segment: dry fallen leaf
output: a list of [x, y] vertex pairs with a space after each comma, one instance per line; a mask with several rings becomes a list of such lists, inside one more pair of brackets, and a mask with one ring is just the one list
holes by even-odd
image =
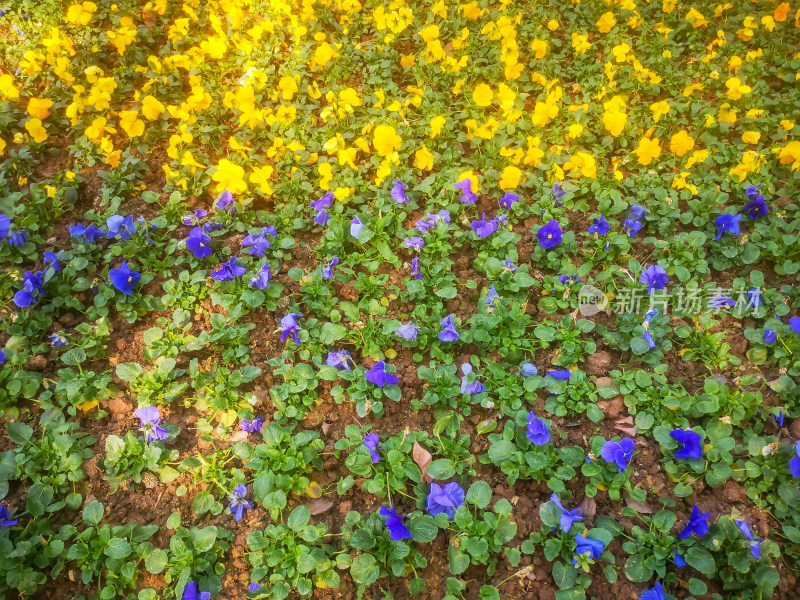
[[587, 520], [593, 519], [596, 513], [597, 506], [594, 498], [586, 496], [582, 504], [583, 506], [582, 512]]
[[634, 508], [641, 514], [652, 514], [653, 510], [646, 502], [640, 502], [632, 499], [626, 490], [623, 495], [627, 505]]
[[318, 498], [309, 503], [310, 515], [318, 515], [323, 513], [330, 509], [333, 505], [333, 501], [326, 498]]
[[415, 462], [421, 470], [423, 475], [425, 475], [427, 467], [432, 461], [432, 455], [417, 442], [413, 443], [413, 458]]

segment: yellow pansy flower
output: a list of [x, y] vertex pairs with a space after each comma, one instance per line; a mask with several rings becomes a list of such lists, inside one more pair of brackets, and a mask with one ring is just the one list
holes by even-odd
[[519, 185], [522, 175], [522, 171], [515, 166], [507, 166], [503, 171], [499, 183], [499, 187], [503, 190], [507, 190], [516, 189]]
[[686, 131], [682, 130], [671, 137], [670, 142], [670, 151], [679, 157], [683, 156], [694, 148], [695, 141]]
[[151, 95], [147, 95], [142, 100], [142, 114], [149, 120], [157, 120], [166, 110], [165, 106], [157, 99]]
[[387, 125], [378, 125], [373, 132], [373, 146], [379, 155], [385, 157], [389, 156], [401, 147], [402, 141], [401, 137], [397, 134], [394, 127]]
[[218, 192], [229, 191], [233, 194], [239, 194], [247, 191], [247, 185], [244, 179], [245, 170], [242, 167], [226, 159], [221, 159], [213, 176], [212, 179], [217, 182], [216, 191]]
[[51, 114], [50, 109], [53, 105], [53, 101], [46, 99], [33, 98], [29, 98], [27, 107], [27, 111], [30, 116], [42, 121], [48, 117]]
[[31, 136], [35, 142], [40, 143], [48, 139], [48, 134], [43, 126], [42, 121], [36, 118], [30, 118], [25, 124], [25, 128]]
[[427, 148], [424, 144], [415, 153], [415, 157], [414, 166], [421, 170], [431, 170], [433, 167], [434, 156]]
[[758, 143], [760, 139], [761, 135], [759, 132], [753, 131], [745, 131], [742, 135], [742, 141], [747, 144], [751, 144], [754, 145]]
[[139, 114], [137, 111], [120, 111], [119, 114], [120, 122], [120, 126], [130, 138], [141, 136], [144, 132], [145, 122], [138, 118]]
[[474, 102], [479, 106], [484, 107], [491, 105], [493, 98], [493, 92], [490, 86], [482, 82], [481, 84], [477, 85], [473, 91], [472, 97]]
[[634, 152], [637, 156], [639, 164], [643, 165], [647, 165], [660, 155], [661, 151], [660, 143], [658, 138], [651, 139], [647, 138], [642, 138]]

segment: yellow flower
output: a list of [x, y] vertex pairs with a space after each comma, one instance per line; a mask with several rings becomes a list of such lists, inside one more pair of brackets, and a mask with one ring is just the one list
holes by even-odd
[[249, 176], [250, 183], [260, 186], [260, 192], [265, 195], [269, 196], [273, 194], [273, 190], [269, 182], [274, 170], [272, 166], [268, 165], [261, 167], [255, 167], [253, 171]]
[[609, 32], [616, 25], [616, 21], [614, 16], [612, 12], [605, 12], [599, 19], [596, 24], [600, 32], [605, 34]]
[[759, 142], [761, 135], [759, 132], [753, 131], [745, 131], [742, 136], [742, 141], [747, 144], [751, 144], [755, 145]]
[[795, 124], [792, 120], [784, 119], [779, 122], [781, 123], [780, 124], [781, 128], [788, 132], [794, 129]]
[[81, 4], [74, 4], [69, 6], [67, 12], [65, 19], [68, 23], [73, 24], [88, 25], [97, 9], [97, 5], [92, 2], [84, 2]]
[[751, 90], [750, 86], [743, 85], [740, 79], [736, 77], [734, 77], [727, 80], [726, 87], [728, 88], [727, 97], [733, 100], [738, 100], [745, 94], [749, 93]]
[[1, 137], [0, 139], [0, 156], [3, 156], [7, 144], [6, 143]]
[[557, 30], [559, 26], [559, 22], [555, 19], [551, 19], [550, 21], [549, 19], [547, 26], [548, 30], [553, 31]]
[[9, 74], [0, 74], [0, 97], [5, 100], [11, 100], [19, 98], [19, 90], [14, 85], [14, 77]]
[[332, 164], [325, 162], [318, 164], [317, 169], [321, 177], [319, 187], [324, 190], [330, 190], [330, 183], [332, 179]]
[[45, 141], [48, 137], [47, 133], [42, 124], [42, 121], [36, 118], [30, 118], [25, 124], [25, 128], [32, 137], [35, 142], [40, 143]]
[[149, 120], [157, 120], [161, 114], [165, 112], [165, 107], [161, 102], [151, 95], [146, 95], [142, 101], [142, 114]]
[[291, 100], [295, 94], [298, 90], [297, 82], [295, 78], [290, 76], [284, 76], [279, 79], [278, 87], [281, 91], [281, 98], [284, 100]]
[[670, 151], [680, 157], [684, 156], [685, 154], [693, 149], [695, 141], [685, 130], [682, 130], [671, 137], [670, 144]]
[[423, 170], [431, 170], [433, 167], [433, 161], [434, 157], [432, 153], [428, 150], [424, 143], [421, 148], [415, 152], [415, 159], [414, 164], [418, 169]]
[[373, 146], [380, 156], [387, 157], [400, 148], [402, 141], [401, 137], [397, 133], [393, 126], [386, 125], [378, 125], [373, 132]]
[[638, 146], [634, 151], [638, 158], [639, 165], [647, 165], [660, 155], [661, 151], [660, 143], [658, 138], [653, 139], [643, 138], [639, 142]]
[[218, 192], [229, 191], [233, 194], [244, 193], [247, 189], [247, 185], [244, 179], [244, 169], [240, 166], [226, 159], [221, 159], [213, 176], [212, 179], [217, 182], [216, 191]]
[[791, 170], [796, 171], [800, 166], [800, 141], [792, 141], [779, 151], [779, 162], [782, 164], [792, 164]]
[[695, 165], [700, 165], [704, 163], [708, 157], [708, 150], [695, 150], [686, 162], [686, 168], [691, 169]]
[[654, 122], [658, 123], [661, 117], [669, 113], [671, 108], [669, 104], [665, 101], [661, 101], [650, 105], [650, 108], [653, 113]]
[[571, 174], [589, 178], [595, 178], [597, 171], [595, 158], [590, 154], [583, 152], [578, 152], [568, 160], [564, 167], [565, 170]]
[[138, 118], [139, 113], [136, 111], [119, 111], [120, 122], [120, 126], [130, 138], [138, 137], [144, 134], [145, 122]]
[[27, 107], [27, 111], [29, 115], [41, 121], [47, 118], [51, 114], [50, 109], [53, 105], [52, 101], [48, 99], [32, 98], [29, 99]]
[[696, 28], [701, 28], [707, 26], [708, 22], [705, 18], [700, 12], [693, 8], [691, 8], [687, 14], [685, 18], [689, 22]]
[[499, 184], [500, 188], [504, 190], [516, 189], [519, 185], [522, 175], [522, 171], [518, 168], [514, 166], [507, 166], [502, 172]]
[[441, 132], [443, 128], [446, 123], [446, 118], [443, 116], [436, 116], [431, 120], [430, 125], [431, 129], [430, 138], [435, 139]]
[[484, 107], [489, 106], [492, 102], [493, 96], [493, 92], [490, 86], [484, 83], [482, 83], [475, 87], [472, 95], [473, 101], [479, 106]]
[[603, 123], [605, 128], [612, 136], [616, 137], [621, 134], [627, 121], [627, 113], [623, 112], [624, 102], [621, 96], [614, 96], [612, 99], [604, 103], [604, 108]]
[[791, 7], [788, 2], [784, 2], [774, 9], [773, 16], [774, 20], [778, 22], [784, 22], [786, 19]]
[[469, 179], [471, 183], [470, 188], [472, 192], [476, 194], [480, 192], [479, 177], [471, 170], [463, 172], [457, 177], [457, 182], [460, 182], [466, 179]]
[[582, 54], [586, 52], [591, 46], [588, 41], [588, 35], [573, 33], [571, 36], [572, 45], [575, 50], [578, 54]]
[[548, 47], [548, 43], [546, 40], [534, 39], [531, 45], [531, 50], [534, 54], [535, 58], [540, 59], [544, 58], [546, 55]]

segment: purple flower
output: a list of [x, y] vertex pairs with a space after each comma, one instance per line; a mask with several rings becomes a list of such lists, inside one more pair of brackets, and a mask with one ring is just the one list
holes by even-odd
[[248, 588], [248, 592], [252, 592], [257, 591], [261, 587], [258, 583], [254, 582], [251, 582]]
[[508, 270], [512, 272], [513, 273], [519, 268], [513, 264], [510, 259], [506, 259], [502, 264], [504, 270]]
[[443, 342], [451, 342], [459, 340], [460, 336], [456, 330], [454, 320], [454, 315], [449, 315], [440, 322], [442, 329], [438, 334], [438, 338]]
[[546, 444], [551, 441], [551, 435], [547, 426], [543, 421], [536, 417], [533, 411], [530, 411], [527, 416], [526, 438], [532, 443], [537, 446], [541, 446]]
[[130, 296], [133, 288], [138, 282], [141, 277], [140, 273], [133, 271], [128, 267], [127, 262], [123, 262], [119, 269], [109, 269], [109, 278], [113, 286], [124, 294]]
[[630, 208], [631, 213], [634, 219], [640, 221], [648, 214], [646, 209], [644, 207], [634, 204]]
[[551, 197], [554, 201], [556, 207], [564, 206], [562, 202], [558, 202], [558, 199], [565, 195], [565, 191], [560, 188], [560, 184], [556, 183], [553, 187], [551, 193]]
[[546, 372], [546, 376], [552, 377], [556, 379], [567, 380], [570, 378], [571, 374], [569, 370], [549, 370]]
[[656, 345], [653, 338], [651, 333], [649, 331], [645, 331], [642, 337], [648, 343], [649, 349], [655, 349]]
[[0, 239], [4, 239], [8, 237], [10, 231], [11, 219], [6, 215], [0, 212]]
[[55, 348], [56, 347], [61, 347], [67, 345], [68, 341], [66, 337], [63, 334], [63, 332], [56, 332], [48, 336], [51, 341], [51, 347]]
[[635, 238], [637, 234], [642, 228], [643, 226], [641, 222], [635, 219], [630, 218], [626, 218], [623, 223], [623, 227], [631, 238]]
[[386, 371], [386, 366], [384, 361], [378, 361], [370, 370], [365, 373], [365, 377], [367, 381], [376, 385], [381, 388], [387, 385], [396, 385], [400, 380], [392, 374]]
[[398, 515], [392, 507], [382, 506], [379, 512], [380, 515], [386, 517], [386, 527], [389, 532], [391, 539], [396, 541], [413, 537], [409, 529], [404, 525], [402, 517]]
[[426, 509], [432, 517], [443, 513], [447, 515], [449, 521], [454, 517], [456, 509], [464, 503], [465, 497], [465, 490], [456, 482], [451, 482], [442, 486], [432, 481], [426, 503]]
[[751, 220], [755, 220], [760, 217], [764, 216], [769, 212], [769, 208], [762, 195], [758, 195], [755, 199], [752, 200], [744, 206], [743, 210], [747, 212], [748, 216]]
[[192, 213], [185, 215], [181, 218], [182, 223], [186, 226], [198, 226], [207, 215], [207, 211], [204, 209], [197, 209]]
[[358, 240], [361, 232], [363, 228], [363, 224], [358, 217], [353, 217], [350, 227], [350, 232], [352, 236]]
[[750, 541], [750, 551], [752, 556], [758, 560], [760, 557], [760, 547], [763, 540], [755, 539], [749, 528], [748, 522], [743, 520], [734, 520], [735, 523], [740, 532], [744, 535], [746, 539]]
[[323, 278], [330, 280], [334, 277], [333, 271], [333, 267], [339, 264], [339, 258], [335, 254], [328, 264], [322, 268], [321, 274]]
[[606, 220], [603, 214], [598, 218], [594, 219], [592, 223], [588, 228], [588, 233], [595, 233], [599, 235], [603, 236], [609, 233], [610, 229], [610, 224]]
[[408, 186], [401, 181], [397, 180], [392, 182], [393, 186], [391, 193], [391, 197], [399, 204], [404, 204], [409, 202], [409, 199], [406, 195], [404, 191]]
[[422, 237], [409, 237], [404, 240], [404, 242], [407, 248], [415, 250], [419, 252], [424, 248], [425, 242]]
[[[588, 553], [590, 559], [597, 559], [601, 557], [605, 549], [605, 544], [601, 541], [585, 537], [581, 535], [577, 535], [574, 537], [576, 544], [575, 555], [583, 555]], [[573, 558], [573, 565], [577, 565], [577, 560]]]
[[206, 257], [212, 254], [212, 251], [210, 246], [211, 238], [204, 233], [202, 227], [194, 227], [191, 231], [186, 241], [186, 247], [198, 258]]
[[255, 287], [261, 290], [265, 289], [268, 285], [271, 278], [271, 269], [269, 264], [266, 260], [254, 276], [250, 279], [249, 284], [250, 287]]
[[708, 518], [712, 516], [712, 513], [700, 513], [700, 508], [696, 505], [694, 505], [689, 521], [682, 531], [676, 536], [679, 538], [685, 538], [695, 534], [699, 537], [701, 537], [707, 533], [709, 526], [707, 522]]
[[240, 429], [246, 432], [251, 433], [261, 432], [264, 424], [264, 419], [261, 417], [255, 417], [252, 421], [243, 419], [240, 423]]
[[761, 292], [759, 288], [751, 288], [747, 293], [748, 302], [748, 306], [756, 308], [763, 305], [763, 301], [761, 299]]
[[237, 209], [233, 206], [234, 200], [231, 192], [226, 189], [221, 195], [215, 205], [219, 209], [228, 211], [226, 212], [235, 213]]
[[468, 178], [454, 184], [454, 188], [461, 190], [460, 201], [465, 204], [474, 204], [478, 198], [476, 194], [472, 192], [471, 187], [472, 184], [471, 179]]
[[795, 446], [795, 456], [792, 457], [789, 462], [790, 470], [794, 478], [800, 478], [800, 441], [798, 441]]
[[167, 438], [169, 433], [167, 428], [160, 426], [160, 414], [158, 408], [154, 407], [143, 407], [136, 410], [134, 414], [142, 421], [141, 428], [145, 435], [145, 440], [148, 443], [154, 440], [163, 440]]
[[298, 332], [303, 330], [302, 329], [297, 322], [296, 318], [302, 318], [302, 313], [290, 313], [283, 317], [280, 322], [282, 327], [282, 331], [280, 339], [280, 343], [283, 344], [288, 336], [291, 334], [296, 345], [300, 345], [300, 340], [298, 336]]
[[635, 451], [635, 442], [629, 438], [622, 438], [620, 442], [608, 441], [603, 445], [601, 452], [602, 458], [608, 463], [616, 463], [618, 467], [618, 472], [621, 473], [627, 469], [628, 463], [632, 458]]
[[411, 264], [411, 276], [418, 280], [423, 278], [419, 271], [419, 257], [417, 256], [412, 259]]
[[219, 270], [211, 274], [211, 277], [218, 281], [229, 281], [242, 276], [246, 273], [246, 268], [236, 264], [237, 257], [233, 257], [228, 261], [221, 264]]
[[318, 212], [314, 219], [314, 222], [319, 225], [322, 226], [326, 225], [329, 221], [330, 215], [328, 212], [323, 210]]
[[370, 453], [371, 459], [374, 465], [380, 461], [380, 457], [377, 451], [377, 449], [379, 442], [379, 435], [375, 433], [371, 433], [365, 436], [363, 444], [367, 447]]
[[562, 242], [562, 237], [563, 233], [557, 221], [552, 218], [547, 224], [540, 227], [537, 232], [537, 236], [540, 246], [545, 249], [550, 249], [558, 245]]
[[[640, 596], [638, 600], [667, 600], [661, 583], [657, 582], [652, 590], [647, 590]], [[676, 554], [676, 565], [680, 567], [685, 566], [686, 563], [681, 556], [680, 560], [684, 563], [682, 564], [678, 564], [678, 557], [681, 555]]]
[[125, 240], [130, 239], [135, 232], [135, 227], [133, 218], [133, 214], [126, 217], [119, 215], [113, 215], [107, 219], [106, 224], [108, 229], [107, 236], [109, 238], [113, 238], [119, 235], [121, 240]]
[[20, 308], [26, 308], [37, 303], [40, 296], [44, 294], [43, 285], [43, 281], [39, 272], [33, 273], [27, 270], [23, 276], [23, 289], [16, 292], [13, 299], [16, 305]]
[[679, 554], [677, 550], [674, 550], [673, 554], [673, 558], [674, 562], [677, 567], [681, 568], [685, 567], [687, 563], [686, 562], [682, 555]]
[[471, 223], [471, 229], [475, 231], [479, 238], [486, 238], [498, 230], [498, 223], [496, 219], [486, 221], [485, 216], [483, 212], [481, 220], [476, 220]]
[[736, 303], [734, 299], [721, 295], [716, 296], [709, 300], [709, 307], [717, 310], [728, 307], [733, 307]]
[[249, 254], [252, 256], [265, 256], [265, 251], [272, 246], [264, 233], [249, 233], [242, 241], [242, 247], [250, 247]]
[[773, 414], [773, 419], [777, 427], [782, 428], [784, 423], [785, 414], [781, 409], [777, 414]]
[[308, 205], [318, 211], [322, 211], [328, 209], [331, 205], [335, 197], [332, 192], [328, 192], [319, 199], [310, 203]]
[[88, 227], [80, 224], [70, 226], [70, 234], [72, 237], [81, 238], [86, 242], [93, 243], [98, 239], [103, 237], [107, 234], [101, 229], [92, 224]]
[[719, 240], [726, 231], [738, 236], [740, 233], [739, 226], [739, 222], [741, 218], [741, 214], [732, 215], [730, 214], [722, 214], [714, 220], [717, 227], [717, 231], [715, 236], [715, 240]]
[[19, 521], [16, 519], [12, 520], [10, 517], [10, 513], [8, 508], [4, 505], [0, 505], [0, 530], [4, 527], [10, 527], [16, 525]]
[[424, 234], [435, 225], [432, 221], [425, 219], [420, 219], [415, 222], [415, 227], [423, 234]]
[[574, 509], [570, 510], [566, 509], [561, 503], [557, 495], [553, 493], [550, 498], [550, 501], [554, 503], [561, 510], [560, 523], [560, 527], [564, 533], [568, 533], [573, 523], [583, 520], [583, 515], [578, 512], [584, 507], [582, 505]]
[[402, 339], [409, 341], [415, 340], [417, 337], [419, 332], [419, 328], [413, 323], [410, 323], [399, 326], [395, 331], [395, 334]]
[[493, 309], [497, 308], [499, 301], [502, 300], [496, 290], [494, 285], [491, 285], [484, 304], [488, 306]]
[[763, 186], [763, 182], [761, 185], [755, 186], [751, 184], [746, 186], [745, 194], [749, 200], [755, 200], [760, 194], [760, 190]]
[[354, 362], [349, 351], [345, 350], [329, 352], [325, 365], [336, 367], [338, 369], [352, 370], [352, 365]]
[[659, 265], [655, 264], [645, 269], [639, 279], [640, 283], [646, 284], [648, 287], [648, 294], [652, 293], [653, 290], [660, 290], [664, 288], [668, 282], [668, 277], [665, 270]]
[[0, 365], [1, 365], [6, 361], [7, 357], [5, 352], [3, 351], [5, 350], [0, 349]]
[[62, 269], [58, 260], [58, 256], [54, 253], [50, 251], [44, 251], [43, 254], [43, 262], [46, 268], [53, 268], [54, 272], [58, 272]]
[[228, 508], [233, 515], [236, 522], [240, 521], [243, 515], [244, 509], [249, 509], [253, 507], [252, 503], [246, 500], [246, 496], [248, 492], [246, 485], [237, 485], [234, 489], [233, 494], [229, 496], [230, 501], [231, 501]]
[[28, 241], [28, 238], [26, 229], [25, 229], [12, 233], [9, 239], [9, 243], [11, 246], [18, 247], [25, 245]]
[[789, 319], [789, 324], [791, 329], [796, 333], [800, 333], [800, 317], [793, 317]]
[[518, 197], [515, 193], [508, 192], [499, 200], [499, 204], [501, 208], [508, 210], [518, 201]]
[[183, 592], [181, 600], [210, 600], [211, 596], [211, 592], [198, 592], [198, 583], [189, 581], [186, 585]]
[[536, 366], [529, 362], [521, 364], [520, 370], [520, 374], [525, 378], [538, 375], [538, 370]]
[[471, 364], [467, 363], [463, 363], [461, 367], [463, 375], [461, 381], [461, 393], [470, 395], [482, 393], [486, 390], [485, 389], [482, 383], [476, 380], [470, 382], [467, 376], [473, 372], [473, 368]]

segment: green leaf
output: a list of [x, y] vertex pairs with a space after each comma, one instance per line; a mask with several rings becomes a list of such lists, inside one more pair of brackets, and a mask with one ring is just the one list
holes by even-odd
[[649, 581], [652, 577], [653, 573], [653, 568], [646, 566], [644, 557], [638, 554], [634, 554], [629, 556], [625, 564], [625, 574], [628, 579], [633, 582], [638, 583]]
[[378, 579], [380, 573], [380, 569], [374, 556], [368, 553], [364, 553], [356, 557], [353, 561], [350, 567], [350, 571], [351, 575], [356, 582], [366, 586], [370, 585]]
[[491, 488], [487, 482], [479, 480], [470, 485], [466, 495], [466, 501], [477, 506], [478, 508], [482, 509], [487, 507], [491, 501], [492, 493]]
[[323, 345], [328, 346], [332, 346], [337, 341], [345, 337], [347, 330], [344, 326], [325, 321], [320, 333], [320, 340]]
[[130, 555], [132, 551], [130, 544], [126, 540], [119, 538], [113, 538], [109, 540], [108, 544], [104, 550], [105, 554], [113, 559], [122, 559]]
[[456, 297], [457, 293], [456, 287], [448, 286], [437, 290], [435, 293], [438, 297], [445, 299], [451, 299]]
[[437, 459], [429, 464], [426, 470], [427, 475], [436, 480], [449, 479], [455, 474], [455, 467], [453, 463], [450, 459]]
[[102, 520], [104, 513], [104, 507], [98, 500], [93, 500], [88, 503], [83, 512], [83, 519], [86, 524], [90, 526], [97, 526]]
[[711, 576], [716, 572], [716, 566], [713, 556], [706, 550], [698, 545], [694, 545], [688, 549], [684, 555], [687, 564], [703, 574]]
[[87, 358], [86, 353], [83, 348], [77, 347], [79, 348], [73, 348], [63, 354], [61, 358], [64, 364], [74, 366], [82, 364]]
[[407, 525], [413, 536], [414, 542], [426, 543], [432, 541], [438, 535], [438, 528], [433, 518], [429, 515], [417, 515], [408, 520]]
[[129, 362], [127, 363], [119, 363], [116, 367], [116, 375], [122, 380], [128, 382], [135, 380], [143, 371], [142, 367], [136, 363]]
[[308, 523], [310, 519], [310, 510], [308, 506], [304, 505], [300, 505], [294, 509], [287, 519], [287, 526], [295, 532], [302, 530]]
[[22, 445], [31, 439], [33, 433], [33, 429], [25, 423], [19, 422], [13, 422], [8, 425], [7, 429], [9, 438], [17, 445]]

